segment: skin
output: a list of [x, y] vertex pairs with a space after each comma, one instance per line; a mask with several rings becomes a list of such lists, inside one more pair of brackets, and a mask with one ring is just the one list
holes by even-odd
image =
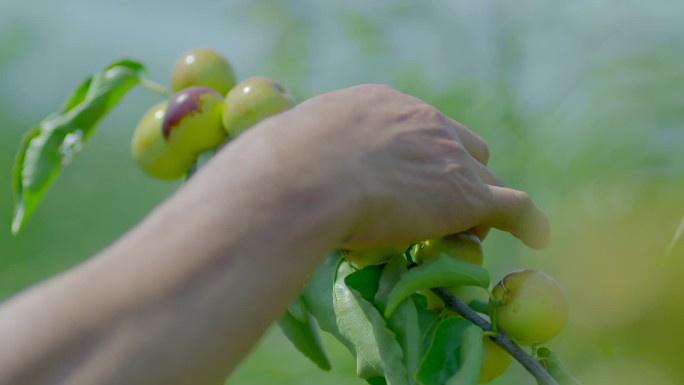
[[198, 48], [186, 53], [177, 60], [172, 70], [171, 81], [173, 93], [189, 87], [196, 86], [202, 86], [211, 88], [219, 92], [222, 96], [227, 94], [232, 87], [236, 85], [236, 77], [233, 68], [226, 58], [216, 51], [206, 48]]
[[0, 308], [0, 384], [216, 384], [221, 384], [293, 299], [325, 254], [335, 247], [377, 247], [432, 238], [482, 225], [508, 230], [529, 245], [542, 248], [549, 240], [548, 220], [523, 192], [488, 184], [493, 175], [485, 168], [487, 147], [479, 137], [421, 101], [380, 85], [364, 85], [320, 95], [273, 119], [267, 119], [226, 146], [184, 186], [114, 244], [91, 259], [6, 301]]
[[178, 92], [171, 97], [165, 118], [162, 124], [162, 134], [171, 147], [180, 152], [192, 153], [196, 154], [219, 147], [227, 139], [221, 121], [221, 116], [223, 109], [223, 98], [219, 93], [209, 87], [191, 87]]
[[506, 333], [512, 339], [521, 344], [530, 345], [542, 343], [551, 339], [561, 332], [567, 321], [569, 311], [564, 292], [558, 283], [552, 278], [546, 274], [535, 270], [524, 270], [511, 273], [504, 277], [492, 290], [492, 300], [498, 304], [496, 317], [498, 328]]
[[162, 133], [162, 125], [167, 107], [167, 102], [163, 102], [154, 106], [148, 110], [139, 123], [134, 133], [131, 148], [132, 157], [146, 174], [159, 179], [168, 180], [182, 178], [191, 166], [194, 161], [194, 156], [188, 153], [170, 148]]
[[265, 77], [256, 77], [244, 80], [238, 84], [226, 95], [224, 112], [223, 113], [223, 124], [225, 129], [229, 136], [234, 137], [266, 118], [277, 114], [294, 107], [296, 103], [293, 97], [280, 85], [272, 79]]

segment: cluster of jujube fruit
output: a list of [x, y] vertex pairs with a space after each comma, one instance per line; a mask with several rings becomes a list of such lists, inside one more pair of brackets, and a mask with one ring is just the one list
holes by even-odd
[[[486, 304], [484, 312], [492, 320], [494, 329], [502, 331], [520, 345], [537, 346], [557, 336], [566, 324], [569, 310], [563, 290], [555, 280], [545, 273], [534, 270], [520, 270], [508, 274], [496, 284], [490, 292], [483, 288], [474, 286], [463, 286], [447, 288], [452, 294], [466, 304], [472, 304], [477, 302]], [[461, 233], [424, 241], [411, 245], [363, 250], [342, 250], [345, 259], [355, 268], [362, 268], [369, 265], [385, 263], [389, 258], [403, 253], [413, 264], [420, 265], [445, 254], [451, 257], [481, 266], [484, 261], [482, 243], [475, 234]], [[480, 383], [488, 383], [506, 371], [512, 361], [512, 357], [488, 337], [484, 336], [484, 352], [480, 376]], [[461, 316], [450, 309], [446, 309], [443, 300], [430, 290], [426, 289], [418, 293], [426, 297], [428, 309], [455, 317]]]
[[159, 103], [148, 110], [140, 121], [134, 134], [132, 144], [132, 156], [145, 173], [156, 178], [168, 180], [184, 177], [195, 163], [200, 154], [218, 148], [227, 141], [265, 118], [291, 108], [296, 104], [294, 98], [278, 83], [268, 77], [253, 77], [236, 83], [236, 77], [230, 62], [219, 53], [210, 49], [203, 48], [190, 51], [178, 59], [172, 71], [171, 82], [173, 93], [169, 100]]

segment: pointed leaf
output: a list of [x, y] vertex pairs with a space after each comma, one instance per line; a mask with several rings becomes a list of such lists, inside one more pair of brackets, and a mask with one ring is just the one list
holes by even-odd
[[366, 382], [370, 385], [387, 385], [387, 383], [384, 377], [374, 377], [372, 378], [366, 379]]
[[333, 289], [338, 267], [344, 260], [341, 251], [337, 250], [327, 256], [314, 272], [302, 291], [301, 297], [310, 314], [315, 318], [320, 328], [334, 336], [337, 340], [345, 346], [356, 359], [358, 367], [370, 367], [365, 362], [362, 357], [358, 357], [354, 348], [350, 341], [344, 336], [340, 332], [337, 326], [337, 321], [333, 306]]
[[87, 78], [75, 89], [61, 108], [44, 119], [37, 128], [32, 129], [24, 138], [16, 158], [13, 174], [16, 202], [12, 224], [12, 233], [17, 234], [30, 216], [62, 168], [69, 164], [82, 149], [98, 123], [120, 100], [131, 88], [145, 78], [146, 73], [142, 64], [129, 60], [123, 60], [109, 66], [102, 72]]
[[[422, 341], [417, 309], [415, 303], [411, 299], [402, 302], [390, 318], [386, 320], [388, 327], [395, 335], [404, 353], [404, 364], [407, 366], [409, 383], [414, 383], [414, 379], [424, 352]], [[407, 271], [405, 260], [404, 256], [398, 256], [393, 258], [386, 264], [379, 281], [379, 286], [376, 293], [375, 302], [378, 309], [382, 312], [385, 310], [389, 297], [390, 292], [396, 284]]]
[[460, 352], [463, 332], [473, 324], [460, 317], [449, 317], [440, 322], [434, 334], [434, 337], [430, 349], [424, 357], [416, 377], [421, 385], [443, 385], [460, 369]]
[[421, 340], [422, 352], [427, 352], [432, 344], [433, 338], [438, 325], [445, 316], [444, 313], [438, 313], [427, 308], [425, 297], [415, 293], [412, 297], [417, 309]]
[[287, 311], [298, 321], [302, 323], [308, 322], [308, 318], [309, 314], [308, 310], [301, 296], [298, 296], [288, 307]]
[[460, 366], [457, 373], [447, 381], [447, 385], [477, 385], [479, 381], [483, 357], [483, 330], [475, 325], [471, 325], [463, 331], [460, 352]]
[[385, 313], [385, 317], [388, 318], [402, 301], [419, 290], [440, 287], [450, 287], [466, 285], [484, 287], [488, 287], [489, 283], [489, 276], [487, 271], [483, 268], [477, 265], [444, 255], [440, 256], [421, 265], [412, 269], [404, 275], [391, 292]]
[[331, 368], [330, 362], [321, 341], [318, 333], [318, 329], [314, 326], [313, 320], [308, 314], [305, 322], [301, 322], [288, 311], [279, 318], [277, 324], [285, 335], [300, 352], [308, 358], [322, 370], [329, 371]]
[[[378, 287], [378, 282], [383, 268], [379, 265], [371, 265], [359, 270], [355, 271], [343, 278], [348, 287], [356, 290], [366, 300], [374, 305], [374, 296]], [[361, 378], [366, 378], [378, 375], [377, 369], [371, 364], [364, 360], [364, 356], [358, 355], [353, 350], [352, 354], [356, 355], [357, 363], [357, 375]], [[384, 377], [377, 377], [384, 381]]]
[[579, 381], [569, 373], [560, 360], [557, 354], [548, 348], [546, 347], [540, 347], [537, 351], [537, 356], [544, 367], [555, 380], [561, 385], [582, 385]]
[[354, 289], [361, 294], [363, 298], [372, 304], [375, 304], [375, 295], [378, 289], [380, 277], [383, 270], [382, 266], [378, 265], [370, 265], [354, 272], [344, 278], [345, 282], [349, 287]]
[[339, 267], [334, 289], [334, 306], [337, 324], [341, 334], [351, 342], [357, 355], [357, 359], [370, 366], [373, 370], [363, 367], [365, 379], [384, 375], [389, 385], [407, 385], [407, 370], [403, 363], [403, 353], [394, 335], [387, 327], [379, 311], [357, 291], [347, 286], [344, 279], [353, 271], [347, 263], [342, 263]]
[[353, 353], [353, 347], [346, 338], [341, 335], [337, 326], [337, 322], [333, 307], [333, 289], [338, 268], [343, 259], [341, 252], [338, 250], [329, 254], [317, 268], [309, 279], [301, 293], [301, 298], [309, 312], [316, 320], [320, 328], [336, 337], [341, 342]]

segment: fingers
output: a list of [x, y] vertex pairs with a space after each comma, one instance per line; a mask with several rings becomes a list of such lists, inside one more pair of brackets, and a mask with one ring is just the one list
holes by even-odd
[[489, 148], [485, 141], [479, 136], [458, 122], [447, 117], [448, 122], [453, 126], [457, 134], [463, 145], [473, 158], [474, 158], [481, 164], [486, 166], [489, 160]]
[[[481, 179], [485, 184], [495, 186], [503, 186], [503, 182], [493, 173], [484, 165], [475, 160], [471, 163], [473, 163]], [[483, 225], [479, 225], [472, 228], [472, 229], [468, 231], [474, 234], [483, 242], [490, 230], [490, 226]]]
[[466, 231], [466, 233], [473, 234], [478, 237], [480, 241], [484, 241], [484, 240], [488, 234], [490, 229], [490, 227], [482, 225], [478, 225]]
[[491, 202], [485, 202], [487, 211], [481, 223], [469, 230], [483, 240], [492, 226], [511, 233], [522, 241], [528, 246], [535, 249], [541, 249], [547, 246], [550, 241], [550, 225], [548, 219], [541, 209], [533, 203], [526, 193], [505, 187], [501, 180], [486, 167], [489, 160], [489, 148], [485, 141], [479, 136], [458, 122], [447, 117], [447, 120], [454, 129], [463, 146], [475, 161], [474, 166], [481, 180], [491, 192]]
[[550, 240], [550, 225], [548, 219], [539, 207], [535, 205], [526, 193], [521, 191], [499, 186], [488, 186], [491, 193], [491, 202], [485, 202], [488, 212], [483, 216], [482, 224], [500, 229], [511, 233], [515, 236], [520, 239], [528, 246], [535, 249], [541, 249], [547, 246]]
[[477, 172], [481, 179], [484, 183], [489, 185], [503, 187], [504, 185], [502, 181], [484, 165], [478, 162], [472, 162]]

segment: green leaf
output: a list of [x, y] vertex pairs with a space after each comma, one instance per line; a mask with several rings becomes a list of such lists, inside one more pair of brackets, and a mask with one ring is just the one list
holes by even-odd
[[375, 296], [379, 286], [379, 282], [383, 268], [379, 265], [370, 265], [354, 272], [344, 278], [345, 282], [349, 287], [354, 289], [361, 294], [364, 299], [374, 305], [375, 305]]
[[304, 323], [308, 321], [309, 312], [301, 296], [299, 296], [289, 305], [287, 310], [290, 314], [292, 316], [298, 321]]
[[463, 332], [473, 324], [460, 317], [451, 317], [445, 319], [439, 323], [435, 332], [431, 347], [424, 357], [416, 377], [421, 385], [444, 385], [460, 369], [460, 352]]
[[299, 351], [317, 365], [321, 370], [329, 371], [331, 368], [330, 362], [319, 337], [318, 331], [313, 322], [313, 317], [306, 315], [306, 321], [302, 322], [293, 315], [290, 311], [286, 311], [278, 320], [277, 323], [284, 334], [293, 344]]
[[[404, 353], [404, 363], [408, 371], [408, 377], [409, 383], [414, 383], [414, 379], [424, 352], [422, 343], [420, 326], [416, 306], [412, 299], [402, 302], [392, 316], [386, 320], [388, 327], [395, 335]], [[396, 284], [407, 271], [406, 262], [404, 256], [396, 256], [389, 261], [386, 265], [379, 280], [379, 286], [375, 298], [375, 302], [378, 309], [382, 312], [385, 310], [389, 297], [390, 292]]]
[[[378, 287], [378, 282], [382, 271], [382, 267], [378, 265], [371, 265], [359, 270], [355, 271], [345, 277], [344, 280], [348, 287], [355, 289], [367, 301], [374, 305], [374, 297]], [[356, 356], [357, 362], [357, 373], [361, 378], [365, 378], [377, 375], [377, 371], [374, 366], [364, 360], [363, 356], [357, 355], [355, 351], [351, 352]], [[384, 377], [378, 377], [384, 381], [385, 381]]]
[[540, 347], [537, 351], [537, 356], [544, 367], [555, 380], [561, 385], [582, 385], [579, 381], [569, 373], [560, 360], [557, 354], [548, 348], [546, 347]]
[[[350, 265], [344, 262], [339, 266], [334, 288], [334, 306], [337, 323], [340, 332], [353, 346], [357, 357], [357, 374], [363, 378], [368, 378], [384, 376], [389, 385], [408, 385], [407, 378], [407, 370], [403, 363], [403, 354], [394, 334], [388, 328], [380, 312], [357, 291], [345, 284], [345, 278], [353, 272]], [[358, 366], [360, 362], [364, 366]]]
[[438, 257], [412, 269], [404, 275], [391, 292], [385, 313], [387, 319], [396, 309], [401, 302], [419, 290], [440, 287], [450, 287], [466, 285], [485, 287], [489, 287], [489, 274], [484, 268], [443, 254]]
[[490, 309], [489, 308], [489, 301], [473, 300], [468, 303], [469, 307], [473, 310], [479, 313], [484, 314], [489, 314]]
[[370, 378], [366, 379], [366, 382], [370, 385], [387, 385], [387, 383], [384, 377], [372, 377], [374, 378]]
[[354, 351], [352, 345], [346, 338], [341, 335], [337, 326], [337, 322], [333, 307], [333, 289], [338, 268], [343, 261], [343, 257], [340, 251], [336, 250], [335, 252], [329, 254], [314, 272], [303, 289], [300, 296], [309, 312], [317, 321], [320, 328], [325, 331], [331, 334], [341, 342], [353, 353]]
[[471, 325], [463, 331], [460, 350], [460, 367], [457, 373], [448, 380], [446, 385], [477, 385], [479, 381], [483, 357], [483, 330], [475, 325]]
[[357, 360], [357, 367], [362, 368], [371, 366], [363, 362], [363, 357], [357, 356], [355, 349], [351, 342], [344, 336], [340, 332], [337, 325], [337, 321], [333, 305], [333, 289], [338, 267], [344, 260], [339, 249], [334, 252], [329, 254], [317, 268], [312, 275], [302, 291], [301, 297], [309, 312], [317, 321], [320, 328], [334, 336], [338, 341], [344, 345]]
[[82, 149], [99, 122], [120, 100], [128, 91], [147, 77], [143, 64], [129, 60], [122, 60], [107, 67], [104, 71], [87, 78], [75, 89], [61, 108], [44, 119], [37, 128], [32, 129], [24, 138], [16, 157], [13, 174], [16, 202], [12, 224], [12, 233], [17, 234], [31, 215], [62, 168], [69, 164]]
[[423, 352], [428, 351], [432, 343], [433, 337], [438, 325], [443, 318], [445, 313], [437, 313], [427, 308], [425, 297], [419, 294], [414, 294], [412, 297], [417, 309], [419, 326], [420, 330], [422, 349]]

